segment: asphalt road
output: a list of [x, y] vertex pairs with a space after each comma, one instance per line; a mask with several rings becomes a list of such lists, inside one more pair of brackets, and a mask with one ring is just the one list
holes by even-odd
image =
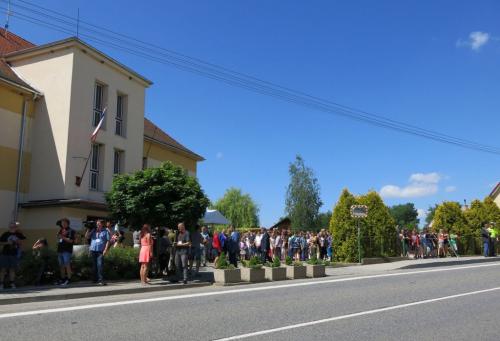
[[162, 340], [200, 340], [237, 339], [244, 337], [249, 340], [494, 340], [500, 340], [500, 262], [433, 269], [404, 270], [365, 276], [329, 277], [319, 280], [289, 281], [223, 288], [202, 288], [159, 293], [14, 305], [0, 307], [0, 340], [7, 340]]

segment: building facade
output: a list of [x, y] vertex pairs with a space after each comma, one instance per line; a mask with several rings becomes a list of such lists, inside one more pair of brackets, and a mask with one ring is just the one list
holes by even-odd
[[500, 182], [498, 182], [496, 186], [494, 188], [490, 194], [490, 196], [494, 201], [497, 205], [499, 208], [500, 206]]
[[[0, 180], [2, 200], [1, 228], [17, 215], [30, 242], [43, 236], [51, 240], [56, 231], [56, 221], [63, 217], [69, 218], [74, 229], [82, 229], [82, 221], [108, 216], [104, 194], [111, 186], [114, 174], [129, 173], [148, 167], [158, 166], [161, 162], [169, 160], [184, 167], [191, 175], [196, 176], [196, 163], [203, 159], [173, 139], [144, 116], [146, 90], [153, 82], [75, 37], [43, 45], [36, 46], [11, 33], [3, 31], [0, 35], [0, 46], [6, 46], [17, 40], [21, 43], [2, 51], [3, 67], [17, 77], [26, 87], [25, 93], [18, 89], [11, 89], [5, 84], [0, 89], [0, 108], [1, 129], [5, 130], [0, 141], [0, 158], [10, 166], [3, 170], [9, 174]], [[16, 192], [16, 181], [18, 169], [19, 150], [23, 150], [20, 189]], [[95, 139], [91, 141], [90, 137], [104, 114], [103, 123]], [[19, 147], [21, 134], [24, 141], [23, 148]], [[25, 121], [25, 130], [21, 132], [23, 117]]]

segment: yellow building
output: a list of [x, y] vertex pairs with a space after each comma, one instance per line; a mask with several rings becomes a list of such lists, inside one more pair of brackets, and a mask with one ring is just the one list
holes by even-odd
[[[144, 117], [145, 103], [145, 90], [152, 85], [151, 81], [75, 37], [38, 46], [2, 29], [0, 36], [0, 156], [2, 163], [0, 182], [0, 230], [5, 229], [12, 219], [19, 220], [28, 239], [26, 245], [41, 237], [46, 237], [50, 242], [55, 240], [57, 220], [63, 217], [70, 218], [72, 228], [76, 230], [82, 229], [82, 221], [108, 216], [104, 193], [110, 188], [115, 174], [134, 172], [145, 167], [154, 167], [167, 160], [182, 166], [192, 175], [196, 175], [196, 164], [204, 159], [176, 141]], [[95, 141], [91, 143], [90, 138], [105, 108], [106, 113], [103, 125]], [[23, 164], [17, 165], [21, 153]], [[20, 168], [19, 181], [15, 181]], [[23, 134], [23, 144], [18, 143]], [[25, 123], [21, 130], [23, 119]]]

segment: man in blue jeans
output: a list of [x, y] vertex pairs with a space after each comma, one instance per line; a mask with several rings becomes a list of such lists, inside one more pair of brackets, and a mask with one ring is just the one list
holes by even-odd
[[485, 225], [481, 230], [481, 234], [483, 245], [483, 251], [484, 257], [488, 257], [489, 255], [490, 236], [490, 234], [488, 230], [488, 225]]
[[105, 285], [103, 277], [103, 273], [104, 257], [109, 249], [110, 241], [110, 236], [107, 230], [104, 226], [104, 220], [98, 220], [96, 224], [96, 228], [86, 231], [85, 238], [91, 240], [89, 250], [92, 258], [94, 281], [94, 283], [98, 283], [100, 285]]

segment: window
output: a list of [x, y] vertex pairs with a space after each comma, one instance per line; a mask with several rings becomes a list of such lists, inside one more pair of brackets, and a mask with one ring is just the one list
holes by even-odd
[[147, 167], [147, 157], [143, 157], [142, 162], [142, 170], [145, 170]]
[[115, 129], [115, 134], [120, 136], [124, 136], [125, 134], [125, 128], [124, 123], [125, 119], [126, 97], [125, 95], [118, 95], [117, 98], [117, 104], [115, 122], [116, 122]]
[[115, 148], [114, 155], [114, 174], [120, 174], [123, 172], [124, 152], [119, 150], [116, 150]]
[[98, 144], [94, 144], [93, 143], [92, 148], [90, 163], [90, 177], [89, 186], [91, 190], [99, 190], [99, 186], [100, 160], [100, 145]]
[[[101, 118], [102, 113], [105, 107], [106, 86], [100, 83], [95, 83], [94, 94], [93, 116], [92, 123], [94, 127], [97, 126]], [[104, 124], [103, 127], [104, 129]]]

